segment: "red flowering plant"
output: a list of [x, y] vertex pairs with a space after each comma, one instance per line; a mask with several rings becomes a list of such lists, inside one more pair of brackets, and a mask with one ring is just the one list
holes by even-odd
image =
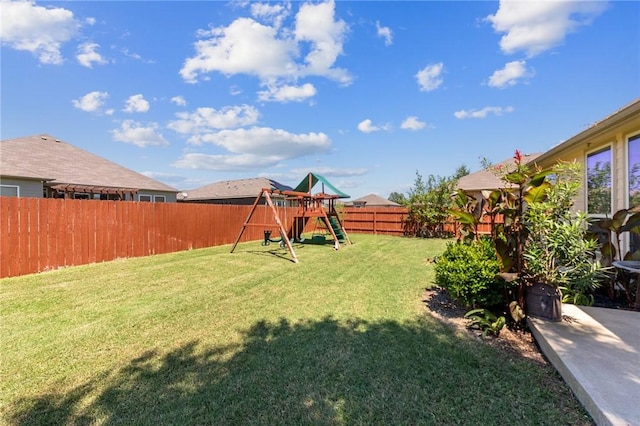
[[525, 212], [527, 204], [543, 201], [551, 184], [545, 179], [552, 171], [542, 171], [536, 166], [531, 166], [524, 162], [525, 156], [517, 149], [513, 158], [513, 167], [503, 166], [502, 170], [493, 168], [495, 172], [505, 184], [506, 187], [483, 194], [485, 198], [492, 200], [493, 210], [503, 216], [503, 223], [495, 223], [492, 233], [496, 251], [501, 265], [501, 276], [508, 282], [518, 280], [518, 294], [517, 299], [520, 306], [524, 306], [524, 283], [521, 279], [524, 267], [524, 249], [529, 230], [525, 225]]
[[[482, 198], [478, 199], [471, 194], [461, 190], [455, 195], [456, 208], [449, 211], [462, 226], [462, 235], [469, 239], [477, 239], [477, 228], [483, 217], [488, 214], [491, 219], [491, 236], [500, 265], [500, 276], [509, 283], [517, 283], [517, 305], [521, 313], [524, 303], [524, 280], [519, 279], [523, 276], [524, 262], [524, 249], [528, 233], [525, 223], [526, 204], [543, 200], [550, 184], [545, 178], [552, 172], [529, 166], [526, 162], [526, 156], [516, 149], [512, 162], [493, 166], [485, 163], [485, 167], [499, 177], [504, 184], [502, 188], [491, 191], [482, 191]], [[503, 221], [497, 221], [498, 215], [502, 215]]]

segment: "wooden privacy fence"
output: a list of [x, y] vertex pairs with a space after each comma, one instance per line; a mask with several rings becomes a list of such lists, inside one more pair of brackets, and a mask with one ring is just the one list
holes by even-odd
[[[119, 258], [138, 257], [229, 244], [235, 241], [252, 206], [178, 203], [152, 203], [86, 200], [0, 197], [0, 278], [28, 274], [63, 267], [107, 261]], [[340, 216], [347, 232], [403, 236], [407, 208], [363, 208], [343, 207]], [[265, 206], [258, 206], [251, 221], [257, 226], [248, 226], [240, 241], [263, 240], [265, 229], [272, 229], [274, 238], [279, 236], [272, 212]], [[295, 209], [278, 207], [278, 212], [285, 228], [290, 227]], [[457, 227], [452, 223], [447, 223], [445, 229], [455, 233]], [[480, 233], [490, 233], [490, 226], [483, 223]], [[313, 228], [313, 223], [309, 222], [306, 232]], [[273, 224], [270, 228], [259, 224]]]
[[[120, 258], [137, 257], [228, 244], [233, 243], [252, 206], [158, 203], [0, 197], [0, 278], [28, 274], [62, 267], [101, 262]], [[265, 227], [257, 226], [247, 229], [240, 241], [262, 240]], [[272, 223], [273, 214], [263, 206], [259, 206], [256, 215], [261, 222]]]
[[341, 213], [341, 217], [345, 228], [347, 232], [376, 234], [393, 235], [400, 236], [404, 235], [404, 223], [408, 213], [408, 209], [403, 207], [343, 207]]

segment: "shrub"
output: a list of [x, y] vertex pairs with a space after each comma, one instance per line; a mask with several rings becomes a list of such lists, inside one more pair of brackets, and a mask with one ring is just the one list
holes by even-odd
[[449, 243], [445, 251], [437, 260], [435, 265], [436, 283], [447, 291], [451, 297], [469, 307], [489, 307], [498, 305], [504, 302], [504, 282], [495, 277], [500, 271], [498, 260], [492, 242], [488, 239], [482, 238], [476, 241]]

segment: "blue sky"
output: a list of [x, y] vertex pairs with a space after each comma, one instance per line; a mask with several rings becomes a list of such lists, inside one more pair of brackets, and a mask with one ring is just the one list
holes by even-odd
[[46, 133], [180, 189], [190, 189], [217, 181], [264, 176], [295, 186], [310, 170], [324, 175], [337, 187], [355, 198], [373, 193], [386, 197], [392, 192], [407, 192], [419, 174], [449, 176], [463, 163], [472, 171], [479, 170], [481, 157], [497, 163], [513, 155], [515, 148], [525, 153], [544, 152], [640, 96], [640, 1], [599, 2], [503, 1], [462, 2], [393, 2], [363, 1], [289, 2], [143, 1], [1, 2], [1, 139]]

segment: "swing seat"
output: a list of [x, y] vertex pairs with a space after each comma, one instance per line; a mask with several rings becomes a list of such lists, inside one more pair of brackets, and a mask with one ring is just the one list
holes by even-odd
[[279, 240], [275, 241], [270, 238], [272, 231], [270, 230], [264, 230], [264, 241], [262, 242], [262, 246], [266, 246], [270, 245], [271, 242], [279, 242]]
[[281, 248], [282, 247], [286, 247], [286, 243], [284, 238], [281, 234], [281, 238], [277, 239], [274, 239], [270, 238], [272, 231], [270, 230], [265, 230], [264, 233], [264, 240], [261, 244], [263, 245], [261, 246], [267, 246], [271, 244], [269, 243], [280, 243]]
[[323, 235], [314, 235], [313, 237], [312, 235], [311, 242], [313, 244], [324, 244], [326, 241], [326, 237]]

